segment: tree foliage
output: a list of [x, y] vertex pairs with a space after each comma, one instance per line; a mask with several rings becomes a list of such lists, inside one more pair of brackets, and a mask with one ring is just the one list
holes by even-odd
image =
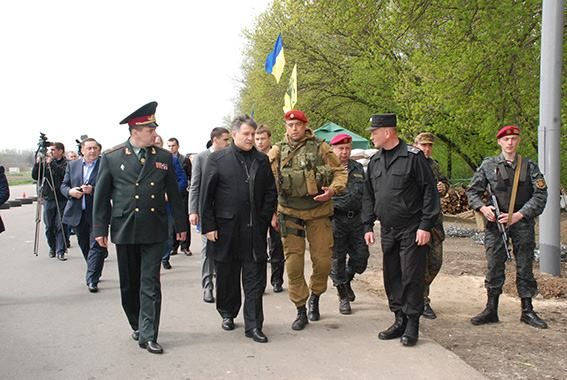
[[[310, 0], [274, 0], [268, 10], [261, 15], [252, 29], [245, 31], [248, 42], [238, 106], [240, 112], [254, 112], [255, 119], [274, 127], [281, 126], [283, 100], [288, 78], [294, 63], [298, 65], [298, 107], [307, 112], [313, 129], [330, 120], [365, 136], [370, 114], [382, 112], [397, 112], [400, 135], [411, 141], [413, 136], [422, 131], [434, 132], [446, 146], [442, 151], [449, 151], [466, 165], [468, 175], [478, 166], [483, 157], [497, 152], [494, 136], [498, 128], [509, 123], [517, 123], [522, 127], [523, 141], [521, 153], [537, 159], [537, 130], [539, 115], [539, 81], [541, 10], [541, 0]], [[282, 33], [287, 66], [279, 85], [263, 69], [266, 56], [272, 48], [278, 33]], [[567, 115], [567, 102], [562, 102], [562, 116]], [[274, 128], [275, 136], [281, 136], [283, 128]]]

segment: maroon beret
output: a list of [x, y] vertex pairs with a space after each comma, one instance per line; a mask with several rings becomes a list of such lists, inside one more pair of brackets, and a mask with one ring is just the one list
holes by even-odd
[[308, 123], [308, 120], [306, 116], [302, 111], [298, 110], [293, 110], [293, 109], [285, 113], [284, 118], [287, 121], [294, 120], [298, 120], [303, 122], [304, 123]]
[[514, 135], [520, 135], [520, 130], [518, 126], [514, 125], [509, 125], [504, 127], [499, 130], [496, 136], [497, 140], [505, 136]]
[[346, 143], [350, 143], [352, 140], [352, 136], [349, 135], [345, 133], [341, 133], [333, 137], [331, 141], [330, 140], [330, 145], [336, 145]]

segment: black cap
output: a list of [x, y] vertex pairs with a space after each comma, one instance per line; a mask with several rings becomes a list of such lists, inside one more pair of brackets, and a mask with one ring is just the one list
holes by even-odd
[[153, 127], [157, 127], [158, 125], [155, 118], [155, 114], [158, 103], [154, 101], [141, 107], [125, 118], [119, 124], [127, 124], [132, 127], [142, 126]]
[[396, 114], [392, 113], [388, 113], [386, 114], [376, 114], [371, 116], [370, 121], [370, 126], [367, 130], [372, 130], [377, 128], [386, 127], [397, 127], [397, 121]]

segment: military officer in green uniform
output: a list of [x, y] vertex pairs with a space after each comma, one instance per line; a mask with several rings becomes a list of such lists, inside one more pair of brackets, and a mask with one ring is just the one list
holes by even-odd
[[[441, 211], [437, 220], [431, 231], [430, 249], [427, 255], [426, 260], [424, 307], [422, 317], [429, 319], [434, 319], [437, 317], [430, 305], [430, 286], [433, 281], [441, 269], [443, 258], [443, 242], [445, 239], [445, 234], [443, 224], [443, 215]], [[438, 162], [432, 158], [432, 152], [435, 139], [434, 135], [428, 132], [424, 132], [417, 135], [414, 141], [415, 146], [423, 152], [435, 178], [436, 188], [441, 198], [446, 195], [450, 185], [446, 177], [442, 175]]]
[[108, 244], [108, 226], [111, 231], [111, 240], [116, 246], [120, 282], [122, 305], [133, 331], [132, 338], [137, 341], [140, 347], [146, 349], [151, 353], [163, 353], [162, 347], [157, 343], [161, 304], [160, 265], [168, 234], [168, 223], [166, 209], [166, 196], [174, 215], [175, 228], [178, 240], [186, 240], [186, 222], [170, 152], [154, 146], [157, 125], [155, 117], [157, 102], [150, 102], [124, 119], [120, 124], [129, 124], [130, 138], [125, 142], [109, 150], [102, 155], [97, 181], [97, 188], [94, 199], [93, 222], [93, 232], [99, 245], [105, 248]]
[[[285, 259], [285, 267], [288, 277], [289, 298], [297, 308], [297, 316], [292, 325], [292, 329], [301, 330], [308, 324], [308, 320], [315, 321], [320, 320], [319, 305], [319, 297], [326, 291], [328, 278], [330, 272], [333, 247], [333, 237], [331, 219], [333, 213], [332, 196], [344, 192], [348, 174], [328, 144], [314, 136], [312, 131], [307, 127], [308, 119], [301, 110], [291, 110], [285, 113], [286, 134], [284, 140], [274, 145], [268, 154], [276, 180], [278, 191], [278, 206], [279, 226], [275, 217], [272, 223], [275, 229], [281, 228], [281, 233]], [[308, 239], [313, 271], [308, 286], [304, 276], [305, 239]], [[305, 307], [309, 297], [309, 314]]]
[[[544, 178], [537, 165], [532, 161], [517, 154], [517, 150], [520, 142], [520, 129], [515, 125], [509, 125], [500, 129], [496, 136], [498, 143], [501, 148], [501, 154], [495, 157], [487, 157], [475, 173], [466, 192], [471, 208], [482, 213], [486, 220], [485, 237], [486, 256], [488, 265], [485, 281], [488, 298], [486, 308], [479, 314], [470, 319], [473, 325], [479, 325], [498, 322], [498, 302], [505, 280], [505, 264], [507, 256], [503, 238], [496, 223], [504, 224], [513, 246], [513, 251], [516, 261], [516, 287], [521, 300], [521, 321], [533, 327], [545, 329], [548, 325], [533, 310], [532, 299], [537, 293], [537, 283], [533, 274], [533, 264], [535, 244], [535, 234], [534, 230], [535, 218], [543, 212], [547, 199], [547, 187]], [[501, 213], [498, 218], [495, 213], [495, 205], [485, 203], [484, 193], [490, 187], [496, 199]], [[514, 181], [518, 183], [515, 198], [512, 189]]]

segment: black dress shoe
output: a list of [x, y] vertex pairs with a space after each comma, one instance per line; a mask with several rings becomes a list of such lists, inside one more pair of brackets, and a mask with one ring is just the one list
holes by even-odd
[[147, 349], [148, 352], [155, 354], [162, 354], [163, 352], [163, 348], [156, 342], [150, 341], [148, 342], [139, 344], [140, 347], [144, 349]]
[[175, 250], [171, 250], [170, 253], [171, 256], [176, 255], [178, 254], [177, 250], [173, 251]]
[[223, 318], [221, 326], [222, 328], [223, 329], [227, 331], [234, 330], [235, 327], [233, 318]]
[[207, 289], [204, 290], [203, 297], [203, 301], [207, 303], [214, 303], [215, 301], [212, 289], [207, 288]]
[[98, 288], [97, 284], [91, 283], [90, 284], [89, 282], [88, 287], [89, 292], [94, 293], [98, 292]]
[[139, 337], [139, 330], [134, 330], [131, 335], [131, 338], [136, 341], [138, 341]]
[[264, 334], [261, 329], [257, 328], [254, 328], [250, 330], [245, 332], [245, 336], [249, 338], [252, 338], [255, 342], [262, 343], [267, 343], [268, 339]]
[[283, 291], [282, 285], [277, 283], [275, 284], [273, 284], [273, 289], [274, 293], [279, 293]]
[[168, 262], [170, 261], [167, 261], [162, 263], [163, 264], [163, 268], [167, 270], [173, 269], [172, 268], [172, 267], [170, 263]]
[[55, 251], [50, 251], [49, 253], [49, 257], [51, 258], [55, 258], [56, 256], [56, 255]]
[[68, 259], [63, 255], [65, 254], [57, 254], [57, 259], [61, 261], [65, 261]]
[[424, 304], [424, 309], [422, 315], [423, 318], [430, 319], [435, 319], [437, 318], [436, 314], [432, 308], [431, 307], [429, 303], [425, 303], [427, 304]]
[[192, 256], [192, 253], [190, 249], [182, 249], [182, 252], [187, 256]]

